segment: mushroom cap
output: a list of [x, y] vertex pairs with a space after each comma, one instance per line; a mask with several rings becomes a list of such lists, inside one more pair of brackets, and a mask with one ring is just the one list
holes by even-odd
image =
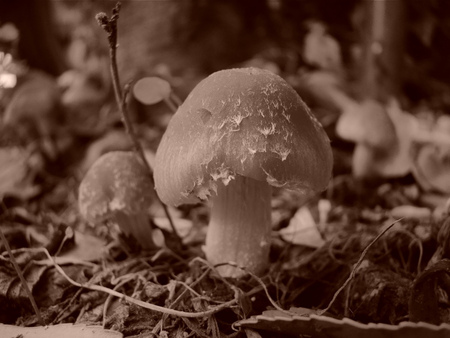
[[375, 149], [387, 149], [391, 152], [398, 142], [395, 127], [385, 108], [379, 103], [373, 100], [368, 99], [359, 104], [352, 105], [347, 110], [343, 112], [336, 125], [336, 131], [338, 136], [345, 140], [354, 142], [360, 144], [364, 144]]
[[154, 172], [155, 187], [161, 200], [168, 204], [196, 203], [209, 197], [217, 188], [217, 184], [227, 184], [236, 174], [266, 182], [273, 186], [299, 190], [307, 195], [325, 189], [331, 176], [332, 164], [332, 154], [329, 140], [323, 128], [293, 88], [279, 76], [268, 71], [255, 68], [219, 70], [200, 82], [192, 91], [171, 120], [157, 150]]
[[114, 151], [102, 155], [92, 166], [88, 171], [80, 184], [78, 200], [79, 209], [84, 218], [90, 222], [100, 222], [110, 217], [117, 212], [121, 212], [127, 214], [136, 214], [147, 208], [151, 203], [153, 186], [146, 167], [140, 162], [138, 158], [133, 152]]
[[366, 99], [361, 103], [356, 103], [343, 112], [338, 121], [336, 127], [336, 132], [338, 136], [345, 140], [354, 142], [356, 146], [353, 155], [352, 164], [353, 174], [356, 178], [363, 179], [369, 179], [379, 177], [387, 177], [404, 176], [411, 170], [411, 141], [410, 134], [414, 126], [412, 126], [413, 121], [399, 108], [397, 103], [393, 102], [386, 106], [384, 106], [378, 102], [370, 99]]

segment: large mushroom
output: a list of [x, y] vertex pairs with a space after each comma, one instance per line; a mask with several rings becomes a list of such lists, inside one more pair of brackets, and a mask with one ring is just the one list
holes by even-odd
[[100, 156], [88, 171], [80, 184], [78, 202], [81, 215], [88, 221], [94, 224], [105, 222], [116, 223], [125, 234], [133, 237], [142, 248], [147, 250], [156, 249], [153, 237], [152, 229], [149, 220], [148, 210], [153, 198], [152, 193], [153, 185], [147, 169], [133, 152], [113, 151]]
[[[210, 198], [212, 202], [209, 227], [204, 248], [207, 259], [214, 264], [233, 262], [256, 274], [261, 274], [267, 268], [271, 233], [271, 186], [298, 190], [307, 197], [326, 188], [331, 175], [332, 165], [332, 154], [329, 140], [322, 127], [292, 87], [280, 77], [268, 71], [255, 68], [221, 70], [206, 78], [196, 86], [172, 118], [157, 150], [154, 172], [155, 188], [162, 201], [171, 205], [194, 203]], [[219, 274], [228, 277], [238, 277], [246, 273], [242, 270], [229, 265], [223, 265], [219, 267]]]

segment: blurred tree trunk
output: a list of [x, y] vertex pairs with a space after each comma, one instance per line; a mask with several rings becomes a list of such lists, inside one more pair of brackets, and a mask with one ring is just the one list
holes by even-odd
[[385, 102], [389, 97], [396, 96], [399, 92], [402, 80], [402, 67], [405, 36], [405, 4], [403, 0], [370, 0], [364, 3], [366, 12], [366, 20], [363, 63], [362, 68], [362, 81], [363, 95], [372, 98]]
[[67, 68], [62, 49], [57, 38], [53, 17], [53, 8], [50, 0], [0, 0], [0, 24], [8, 22], [13, 23], [19, 31], [20, 35], [18, 47], [18, 56], [22, 59], [26, 60], [29, 66], [43, 70], [48, 73], [56, 76], [60, 74]]

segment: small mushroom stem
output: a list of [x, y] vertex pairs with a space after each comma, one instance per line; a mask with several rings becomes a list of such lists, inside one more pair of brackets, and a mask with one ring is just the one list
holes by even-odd
[[133, 214], [127, 214], [123, 212], [116, 212], [113, 219], [118, 225], [124, 234], [133, 236], [142, 248], [146, 250], [152, 250], [157, 248], [153, 238], [153, 234], [152, 229], [149, 222], [148, 216], [146, 212], [137, 213]]
[[[207, 260], [214, 264], [233, 262], [251, 272], [255, 274], [261, 274], [268, 265], [271, 233], [271, 187], [265, 182], [237, 175], [235, 179], [230, 181], [226, 186], [222, 185], [218, 186], [217, 196], [213, 196], [210, 221], [204, 249]], [[228, 265], [218, 267], [219, 272], [222, 276], [236, 278], [246, 274], [244, 270]]]

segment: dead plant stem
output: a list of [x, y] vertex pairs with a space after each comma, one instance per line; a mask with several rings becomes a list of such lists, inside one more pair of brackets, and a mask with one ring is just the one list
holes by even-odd
[[106, 287], [98, 285], [81, 284], [81, 283], [75, 281], [67, 275], [50, 254], [46, 248], [36, 248], [29, 251], [36, 251], [44, 253], [50, 261], [52, 261], [55, 268], [68, 282], [75, 286], [82, 288], [100, 292], [103, 292], [115, 297], [122, 299], [141, 307], [158, 312], [166, 314], [180, 317], [197, 318], [206, 317], [237, 304], [238, 300], [236, 298], [222, 304], [212, 307], [208, 310], [197, 312], [186, 312], [160, 306], [142, 301], [131, 297]]
[[[95, 16], [100, 26], [105, 30], [108, 35], [110, 63], [110, 68], [115, 98], [121, 114], [121, 119], [126, 131], [130, 138], [136, 152], [148, 170], [151, 181], [154, 187], [153, 171], [145, 157], [145, 156], [142, 146], [138, 140], [132, 123], [129, 117], [127, 106], [127, 98], [129, 90], [129, 84], [126, 85], [124, 93], [122, 93], [117, 63], [117, 23], [121, 5], [119, 1], [113, 9], [113, 15], [109, 19], [105, 13], [100, 13]], [[162, 202], [155, 193], [157, 199], [161, 205], [168, 220], [174, 236], [180, 244], [181, 243], [181, 239], [175, 227], [171, 216], [166, 205]]]

